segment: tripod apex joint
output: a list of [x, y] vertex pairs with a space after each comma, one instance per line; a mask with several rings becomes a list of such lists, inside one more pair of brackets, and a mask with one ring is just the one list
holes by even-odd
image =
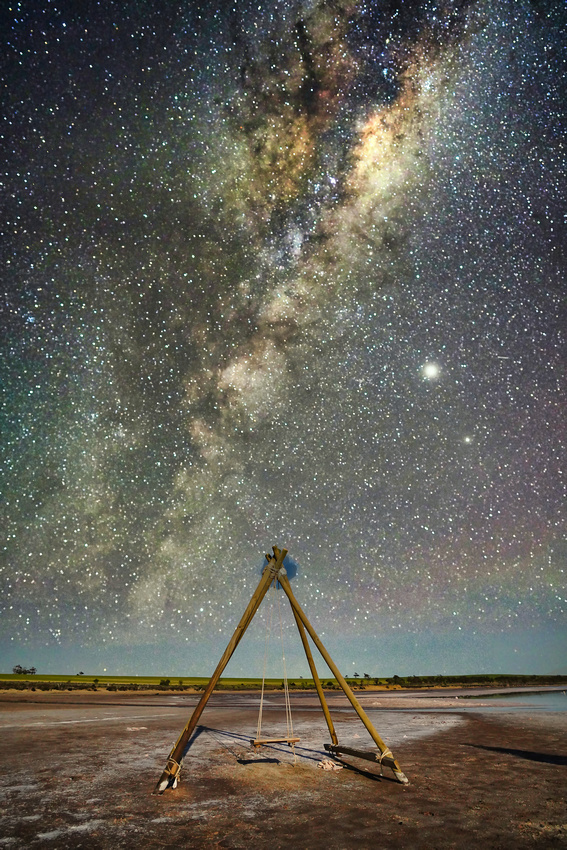
[[[256, 613], [270, 586], [277, 581], [284, 591], [289, 600], [331, 738], [332, 744], [325, 744], [325, 749], [334, 754], [343, 754], [378, 762], [381, 767], [386, 766], [392, 770], [397, 780], [402, 784], [409, 784], [397, 761], [374, 727], [346, 681], [329, 655], [294, 595], [284, 565], [288, 550], [273, 546], [273, 555], [266, 554], [267, 565], [244, 613], [199, 702], [169, 755], [165, 768], [152, 793], [162, 795], [167, 788], [176, 787], [184, 755], [199, 719], [221, 675]], [[340, 746], [307, 638], [307, 633], [315, 645], [380, 752], [354, 750]], [[266, 743], [282, 742], [288, 739], [279, 738], [250, 741], [256, 746]]]
[[287, 572], [284, 566], [284, 561], [289, 551], [285, 548], [281, 550], [274, 546], [273, 549], [273, 556], [268, 553], [265, 556], [268, 563], [264, 569], [269, 571], [273, 578], [275, 578], [279, 575], [287, 576]]

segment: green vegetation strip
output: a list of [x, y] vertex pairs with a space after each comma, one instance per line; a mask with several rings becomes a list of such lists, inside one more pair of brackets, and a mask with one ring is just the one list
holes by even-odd
[[[105, 688], [109, 690], [203, 690], [209, 681], [209, 677], [110, 676], [106, 675], [94, 676], [89, 674], [59, 675], [37, 673], [33, 674], [21, 673], [0, 674], [0, 690], [12, 689], [25, 690], [45, 690], [56, 689], [81, 690]], [[383, 678], [366, 676], [347, 679], [351, 686], [361, 688], [407, 689], [445, 687], [520, 687], [561, 686], [567, 684], [567, 676], [553, 675], [544, 676], [505, 674], [481, 674], [462, 676], [416, 676]], [[261, 678], [221, 678], [215, 690], [259, 690], [263, 684]], [[314, 690], [313, 679], [299, 678], [288, 683], [292, 690]], [[283, 688], [283, 682], [279, 677], [265, 680], [265, 687], [270, 690]], [[325, 679], [322, 686], [328, 690], [339, 688], [335, 679]]]

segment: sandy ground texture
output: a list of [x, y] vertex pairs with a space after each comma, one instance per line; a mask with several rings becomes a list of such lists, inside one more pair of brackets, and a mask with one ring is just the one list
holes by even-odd
[[[480, 847], [484, 850], [567, 847], [567, 712], [513, 711], [494, 710], [495, 702], [469, 704], [450, 695], [364, 693], [360, 699], [379, 732], [393, 751], [411, 782], [405, 787], [392, 780], [392, 772], [369, 762], [345, 757], [339, 770], [320, 770], [329, 737], [321, 711], [313, 694], [293, 694], [294, 733], [301, 739], [294, 753], [285, 744], [255, 750], [249, 744], [256, 731], [259, 695], [216, 693], [206, 708], [186, 758], [179, 787], [158, 797], [151, 794], [171, 748], [198, 699], [197, 695], [109, 694], [104, 692], [8, 693], [0, 694], [0, 848], [194, 848], [296, 848], [300, 850], [394, 848], [413, 850]], [[358, 749], [372, 749], [372, 741], [343, 696], [328, 696], [340, 742]], [[267, 695], [262, 732], [271, 738], [286, 732], [282, 694]]]

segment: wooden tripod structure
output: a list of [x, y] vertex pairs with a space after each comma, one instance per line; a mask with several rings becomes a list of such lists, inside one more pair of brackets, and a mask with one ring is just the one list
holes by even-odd
[[[409, 783], [393, 755], [376, 730], [346, 681], [329, 655], [293, 594], [284, 565], [287, 550], [273, 546], [273, 555], [266, 555], [268, 563], [264, 569], [259, 583], [248, 605], [199, 702], [168, 757], [166, 766], [152, 793], [161, 794], [169, 787], [175, 787], [187, 746], [202, 713], [220, 677], [250, 624], [270, 586], [275, 581], [279, 582], [289, 600], [329, 731], [332, 743], [324, 745], [326, 750], [333, 754], [345, 754], [377, 762], [392, 769], [397, 780], [404, 785]], [[379, 752], [355, 750], [340, 746], [309, 645], [306, 631], [317, 648], [376, 745]]]

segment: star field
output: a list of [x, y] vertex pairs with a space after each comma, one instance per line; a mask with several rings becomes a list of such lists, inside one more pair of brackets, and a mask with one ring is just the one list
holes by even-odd
[[[567, 643], [567, 450], [566, 125], [565, 10], [551, 2], [284, 2], [199, 5], [100, 2], [92, 4], [14, 2], [2, 12], [2, 189], [1, 480], [0, 646], [7, 670], [16, 662], [60, 669], [81, 657], [126, 671], [204, 673], [215, 665], [258, 580], [263, 553], [283, 545], [300, 564], [295, 593], [341, 666], [367, 666], [374, 674], [461, 672], [564, 672]], [[253, 632], [242, 669], [253, 670], [258, 633]]]

